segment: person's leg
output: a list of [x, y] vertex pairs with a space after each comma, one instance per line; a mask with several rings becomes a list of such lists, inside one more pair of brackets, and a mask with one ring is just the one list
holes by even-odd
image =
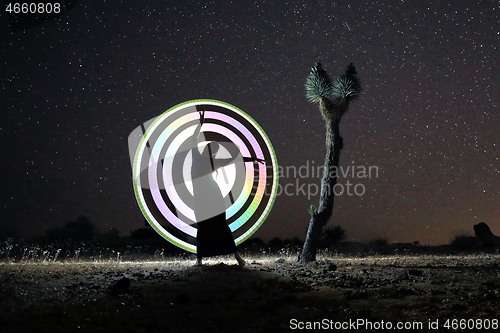
[[234, 254], [235, 258], [237, 261], [239, 265], [240, 267], [241, 265], [241, 267], [245, 265], [245, 261], [243, 260], [238, 252], [235, 252]]

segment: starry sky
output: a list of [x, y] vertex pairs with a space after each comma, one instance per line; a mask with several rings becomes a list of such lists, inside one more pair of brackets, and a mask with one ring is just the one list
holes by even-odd
[[[36, 235], [84, 215], [96, 223], [102, 233], [116, 227], [124, 236], [145, 225], [133, 191], [127, 140], [129, 133], [143, 122], [184, 101], [206, 98], [220, 100], [242, 109], [260, 124], [273, 144], [280, 166], [323, 165], [325, 150], [325, 126], [317, 107], [306, 100], [304, 84], [311, 67], [320, 60], [331, 76], [340, 75], [352, 61], [363, 84], [363, 93], [350, 107], [340, 126], [345, 145], [340, 160], [341, 166], [378, 166], [378, 175], [367, 178], [341, 178], [339, 184], [362, 184], [365, 194], [337, 196], [331, 224], [346, 228], [348, 240], [363, 241], [381, 237], [393, 242], [414, 242], [432, 245], [448, 243], [455, 234], [472, 231], [472, 225], [485, 221], [496, 235], [500, 235], [500, 114], [499, 110], [500, 74], [500, 5], [498, 1], [425, 1], [407, 0], [367, 1], [145, 1], [81, 1], [63, 16], [39, 26], [13, 33], [5, 14], [1, 12], [0, 85], [1, 193], [0, 230], [13, 230], [22, 235]], [[319, 195], [309, 197], [300, 191], [295, 195], [279, 195], [266, 222], [255, 235], [264, 239], [305, 237], [309, 205], [318, 203]], [[281, 184], [320, 184], [318, 176], [302, 178], [288, 172], [279, 180]]]

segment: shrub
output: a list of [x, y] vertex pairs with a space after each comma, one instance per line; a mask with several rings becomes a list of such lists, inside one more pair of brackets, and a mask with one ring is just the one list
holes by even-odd
[[278, 237], [275, 237], [268, 242], [268, 246], [274, 251], [280, 250], [284, 245], [283, 241]]
[[368, 253], [379, 253], [383, 252], [383, 253], [387, 252], [387, 248], [389, 247], [389, 243], [388, 239], [382, 238], [378, 238], [368, 242], [366, 245], [365, 252]]
[[481, 251], [482, 247], [480, 240], [476, 237], [471, 235], [470, 233], [461, 231], [461, 232], [456, 233], [450, 243], [451, 248], [456, 251]]
[[328, 248], [333, 246], [339, 243], [345, 239], [346, 237], [346, 232], [343, 228], [338, 225], [336, 226], [328, 226], [324, 228], [323, 229], [320, 237], [320, 247], [323, 248]]

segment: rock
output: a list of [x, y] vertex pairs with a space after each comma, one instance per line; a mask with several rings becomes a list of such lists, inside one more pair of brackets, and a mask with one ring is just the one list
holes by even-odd
[[276, 262], [276, 263], [280, 264], [285, 262], [285, 259], [279, 258], [281, 259], [277, 259]]
[[408, 271], [409, 275], [414, 276], [421, 276], [423, 275], [423, 271], [418, 269], [411, 269]]
[[396, 276], [396, 280], [399, 281], [405, 280], [409, 279], [409, 275], [407, 270], [406, 270], [402, 272], [401, 272]]
[[124, 294], [128, 292], [130, 284], [130, 279], [123, 277], [123, 278], [117, 281], [113, 286], [111, 292], [114, 295]]
[[333, 264], [329, 264], [327, 267], [327, 270], [330, 271], [336, 271], [337, 269], [337, 265]]
[[484, 239], [485, 238], [489, 238], [494, 237], [494, 235], [491, 231], [489, 227], [486, 223], [482, 222], [481, 223], [474, 225], [474, 230], [476, 237]]

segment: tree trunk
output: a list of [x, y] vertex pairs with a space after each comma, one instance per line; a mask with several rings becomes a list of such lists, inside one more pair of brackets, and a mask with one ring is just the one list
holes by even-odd
[[298, 261], [304, 263], [315, 261], [320, 236], [321, 232], [331, 217], [334, 203], [334, 187], [337, 182], [337, 176], [339, 165], [339, 161], [340, 153], [343, 147], [343, 140], [339, 132], [339, 127], [341, 115], [338, 115], [328, 122], [326, 122], [327, 130], [326, 139], [327, 151], [325, 159], [325, 167], [321, 183], [321, 191], [319, 205], [316, 213], [311, 217], [305, 241], [302, 252], [299, 256]]

